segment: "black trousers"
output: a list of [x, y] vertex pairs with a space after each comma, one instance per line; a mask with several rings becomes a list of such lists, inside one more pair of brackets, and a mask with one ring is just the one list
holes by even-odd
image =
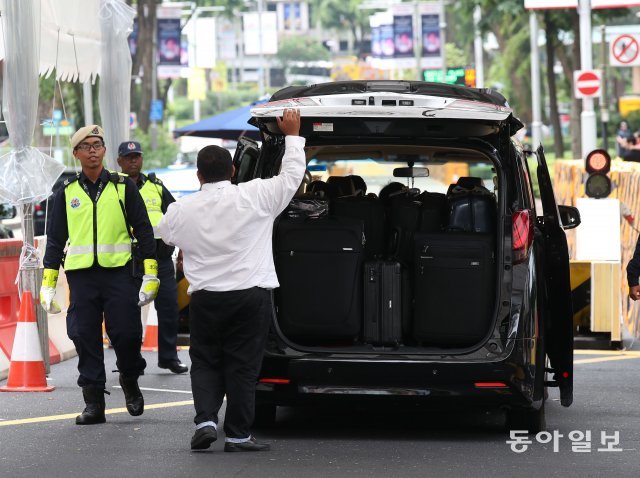
[[176, 345], [177, 345], [178, 320], [177, 289], [174, 267], [172, 257], [158, 258], [158, 277], [160, 281], [160, 285], [157, 297], [154, 301], [154, 305], [158, 316], [158, 362], [164, 362], [178, 360]]
[[191, 335], [190, 354], [192, 363], [191, 378], [196, 415], [194, 420], [196, 424], [208, 421], [218, 422], [218, 413], [226, 394], [227, 400], [224, 429], [226, 436], [230, 438], [246, 438], [250, 436], [250, 428], [253, 423], [255, 411], [255, 387], [264, 352], [272, 313], [271, 294], [269, 290], [255, 287], [245, 290], [222, 292], [198, 291], [192, 294], [190, 305], [190, 331]]
[[95, 266], [91, 268], [66, 272], [70, 290], [70, 304], [67, 314], [67, 334], [74, 344], [79, 357], [78, 368], [80, 375], [77, 382], [79, 386], [93, 385], [104, 388], [106, 382], [102, 333], [102, 322], [104, 317], [106, 330], [116, 353], [118, 370], [124, 375], [138, 377], [147, 365], [140, 352], [142, 337], [140, 310], [137, 304], [140, 281], [131, 276], [130, 267], [106, 268]]

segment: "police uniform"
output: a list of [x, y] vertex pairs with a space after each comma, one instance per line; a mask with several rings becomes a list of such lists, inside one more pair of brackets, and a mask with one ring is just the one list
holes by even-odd
[[157, 233], [156, 228], [167, 208], [175, 199], [161, 181], [154, 173], [144, 174], [140, 172], [137, 184], [140, 194], [144, 201], [154, 233], [156, 241], [156, 252], [158, 263], [158, 277], [160, 281], [160, 288], [154, 302], [158, 317], [158, 362], [161, 367], [166, 368], [174, 367], [171, 369], [178, 373], [189, 371], [186, 366], [180, 365], [181, 369], [175, 368], [180, 362], [177, 353], [178, 313], [177, 298], [177, 287], [174, 266], [172, 258], [174, 247], [166, 245]]
[[[81, 172], [64, 183], [55, 196], [49, 220], [46, 251], [43, 262], [45, 269], [57, 270], [63, 263], [70, 291], [70, 303], [67, 314], [67, 332], [78, 353], [79, 386], [93, 386], [104, 389], [106, 380], [104, 365], [101, 325], [104, 317], [106, 329], [117, 356], [117, 368], [124, 376], [137, 378], [144, 371], [146, 364], [140, 353], [142, 334], [138, 296], [140, 279], [132, 276], [131, 240], [127, 228], [127, 221], [135, 232], [141, 258], [155, 258], [155, 241], [144, 203], [132, 181], [124, 176], [103, 169], [97, 182], [93, 183]], [[68, 247], [65, 256], [64, 249], [68, 240]]]

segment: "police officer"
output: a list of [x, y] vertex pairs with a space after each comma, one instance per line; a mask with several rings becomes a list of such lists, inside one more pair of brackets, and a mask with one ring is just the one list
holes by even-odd
[[[105, 423], [105, 375], [101, 325], [103, 318], [117, 357], [116, 362], [128, 412], [134, 416], [143, 414], [144, 402], [137, 380], [147, 365], [140, 352], [142, 333], [139, 307], [154, 300], [159, 287], [153, 232], [143, 201], [133, 182], [125, 176], [107, 171], [101, 163], [105, 155], [104, 132], [99, 125], [90, 125], [79, 129], [70, 139], [74, 157], [80, 162], [82, 169], [76, 176], [65, 181], [55, 196], [49, 223], [40, 301], [47, 312], [55, 309], [54, 295], [60, 264], [64, 267], [70, 291], [70, 303], [67, 314], [67, 332], [77, 351], [79, 376], [77, 383], [81, 387], [86, 407], [76, 419], [76, 425]], [[132, 240], [136, 236], [143, 275], [142, 285], [133, 268], [137, 261], [132, 260]]]
[[151, 224], [154, 228], [154, 232], [156, 240], [156, 253], [158, 260], [158, 277], [160, 281], [160, 289], [155, 301], [155, 306], [158, 317], [158, 367], [168, 369], [177, 374], [188, 372], [188, 367], [179, 360], [177, 353], [178, 313], [177, 298], [177, 289], [172, 254], [175, 248], [165, 244], [155, 230], [155, 226], [159, 223], [169, 204], [174, 203], [175, 199], [153, 172], [146, 175], [141, 172], [143, 165], [143, 152], [139, 143], [134, 141], [122, 142], [118, 149], [118, 163], [123, 173], [127, 174], [137, 186], [145, 203]]

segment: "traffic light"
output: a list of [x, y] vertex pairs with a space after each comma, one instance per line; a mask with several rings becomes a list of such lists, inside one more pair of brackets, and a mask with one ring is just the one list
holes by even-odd
[[588, 175], [585, 185], [585, 193], [588, 197], [598, 199], [608, 197], [612, 190], [612, 183], [607, 174], [610, 170], [611, 162], [611, 158], [607, 151], [602, 149], [597, 149], [592, 151], [587, 155], [585, 163], [585, 168]]

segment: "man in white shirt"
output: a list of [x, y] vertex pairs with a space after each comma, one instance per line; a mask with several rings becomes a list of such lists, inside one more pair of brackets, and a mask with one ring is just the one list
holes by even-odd
[[299, 136], [301, 114], [296, 110], [285, 110], [282, 118], [277, 118], [279, 128], [285, 136], [285, 150], [279, 175], [268, 179], [256, 179], [236, 186], [230, 182], [234, 169], [229, 151], [216, 146], [207, 146], [198, 153], [197, 164], [201, 190], [170, 205], [157, 228], [166, 243], [179, 247], [183, 252], [183, 269], [190, 286], [191, 379], [194, 399], [196, 431], [191, 441], [191, 450], [207, 449], [217, 438], [218, 413], [226, 393], [227, 403], [225, 419], [225, 451], [267, 451], [269, 444], [259, 443], [249, 433], [254, 419], [255, 387], [264, 351], [272, 314], [271, 289], [279, 287], [272, 255], [272, 232], [274, 220], [286, 207], [301, 183], [306, 166], [304, 149], [305, 139]]

